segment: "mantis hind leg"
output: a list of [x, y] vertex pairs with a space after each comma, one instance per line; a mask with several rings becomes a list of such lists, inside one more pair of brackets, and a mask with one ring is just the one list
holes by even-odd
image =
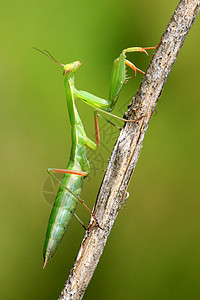
[[113, 126], [119, 130], [121, 130], [121, 127], [118, 126], [114, 123], [108, 119], [103, 116], [104, 115], [98, 114], [98, 116], [102, 118], [106, 121], [111, 125]]
[[88, 138], [86, 140], [86, 144], [91, 148], [94, 150], [98, 150], [100, 146], [100, 134], [99, 129], [98, 118], [99, 116], [103, 118], [105, 120], [110, 124], [115, 127], [119, 130], [121, 130], [121, 128], [97, 112], [100, 111], [120, 120], [124, 122], [134, 122], [134, 123], [140, 120], [146, 116], [143, 115], [138, 118], [134, 120], [128, 120], [117, 116], [113, 114], [100, 109], [95, 109], [94, 114], [95, 126], [95, 130], [96, 144]]
[[121, 202], [120, 201], [121, 207], [121, 208], [125, 208], [127, 201], [129, 197], [129, 192], [126, 191], [126, 192]]
[[79, 171], [66, 169], [60, 169], [52, 168], [48, 168], [48, 172], [51, 176], [52, 174], [50, 173], [60, 173], [69, 174], [81, 176], [85, 176], [84, 177], [88, 175], [87, 173], [83, 171]]
[[86, 230], [86, 227], [79, 217], [74, 213], [75, 218], [76, 218], [83, 228]]
[[[144, 117], [145, 116], [142, 116], [134, 120], [128, 120], [115, 115], [111, 113], [98, 108], [96, 110], [104, 113], [110, 116], [120, 120], [124, 122], [130, 122], [134, 123], [138, 121]], [[98, 114], [98, 115], [102, 116], [99, 114]]]
[[[72, 191], [66, 186], [63, 183], [63, 182], [58, 179], [53, 173], [60, 173], [71, 174], [81, 176], [87, 176], [87, 173], [82, 171], [71, 170], [65, 169], [59, 169], [49, 168], [48, 171], [49, 174], [62, 186], [70, 193], [79, 201], [83, 204], [83, 206], [87, 209], [94, 219], [98, 226], [98, 227], [102, 229], [97, 219], [93, 213], [85, 203], [84, 200], [83, 200]], [[78, 219], [80, 220], [79, 217]]]

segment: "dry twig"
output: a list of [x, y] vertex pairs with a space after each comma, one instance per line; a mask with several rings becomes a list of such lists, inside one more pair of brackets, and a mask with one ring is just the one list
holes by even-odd
[[130, 118], [138, 119], [142, 114], [146, 116], [136, 123], [127, 123], [121, 132], [113, 150], [101, 188], [98, 195], [94, 210], [95, 215], [102, 227], [102, 231], [98, 226], [91, 227], [93, 221], [92, 217], [78, 254], [75, 260], [74, 265], [65, 284], [64, 288], [58, 300], [75, 299], [81, 299], [92, 277], [100, 258], [113, 225], [115, 221], [131, 177], [137, 162], [142, 147], [142, 143], [150, 120], [169, 74], [184, 41], [195, 19], [200, 7], [200, 0], [181, 0], [178, 5], [161, 39], [161, 41], [152, 59], [135, 98], [127, 113]]

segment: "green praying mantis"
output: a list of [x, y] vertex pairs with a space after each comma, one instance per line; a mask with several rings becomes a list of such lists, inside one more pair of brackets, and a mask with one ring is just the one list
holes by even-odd
[[[43, 252], [44, 262], [43, 270], [47, 263], [53, 256], [65, 233], [74, 214], [79, 220], [80, 219], [76, 216], [75, 211], [78, 201], [82, 203], [92, 215], [97, 225], [101, 228], [93, 213], [91, 211], [80, 197], [83, 184], [83, 180], [88, 174], [90, 170], [89, 162], [87, 157], [86, 146], [94, 150], [98, 149], [100, 145], [100, 138], [98, 122], [98, 111], [102, 111], [108, 114], [113, 110], [118, 98], [119, 93], [127, 79], [126, 76], [126, 66], [129, 66], [135, 73], [138, 71], [145, 74], [142, 70], [138, 69], [136, 66], [126, 59], [126, 54], [130, 52], [145, 52], [148, 56], [147, 50], [157, 48], [155, 47], [148, 47], [144, 48], [140, 47], [131, 47], [123, 50], [119, 57], [114, 61], [112, 70], [110, 91], [108, 99], [103, 99], [85, 91], [77, 90], [75, 86], [75, 75], [81, 64], [80, 60], [65, 65], [59, 62], [46, 50], [42, 51], [36, 48], [35, 49], [41, 52], [58, 64], [63, 67], [64, 82], [68, 111], [71, 125], [72, 143], [70, 158], [67, 169], [57, 169], [49, 168], [48, 171], [51, 176], [61, 183], [51, 212], [47, 229]], [[95, 131], [96, 141], [95, 143], [88, 137], [85, 131], [75, 103], [77, 97], [89, 105], [94, 108]], [[64, 175], [62, 181], [59, 181], [55, 174], [56, 173], [63, 173]], [[139, 120], [128, 120], [115, 116], [116, 117], [125, 122], [134, 122]]]

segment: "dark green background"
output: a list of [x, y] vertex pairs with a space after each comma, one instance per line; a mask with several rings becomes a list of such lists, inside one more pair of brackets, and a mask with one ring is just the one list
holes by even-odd
[[[77, 252], [84, 233], [77, 221], [73, 220], [55, 256], [43, 272], [42, 251], [46, 228], [51, 208], [48, 202], [53, 199], [45, 193], [45, 200], [42, 191], [48, 187], [47, 167], [66, 167], [70, 152], [71, 142], [69, 121], [66, 107], [62, 73], [62, 69], [42, 55], [32, 49], [33, 46], [43, 49], [47, 49], [63, 64], [79, 59], [83, 64], [76, 77], [77, 87], [103, 97], [108, 95], [112, 62], [124, 48], [131, 46], [152, 46], [157, 44], [178, 2], [173, 0], [167, 1], [109, 1], [80, 0], [60, 1], [27, 1], [18, 1], [4, 1], [1, 5], [0, 17], [1, 45], [0, 49], [1, 89], [0, 128], [1, 132], [0, 163], [1, 172], [0, 187], [1, 202], [0, 219], [1, 230], [0, 265], [0, 299], [56, 299], [63, 286]], [[199, 119], [200, 113], [199, 90], [200, 75], [199, 68], [199, 37], [200, 21], [198, 17], [186, 40], [169, 77], [144, 141], [144, 146], [131, 183], [129, 187], [130, 196], [125, 209], [121, 210], [97, 269], [85, 295], [85, 299], [200, 299], [200, 214], [199, 169], [200, 165], [199, 152], [200, 145], [199, 132], [200, 128]], [[92, 169], [90, 178], [85, 180], [82, 197], [92, 208], [103, 175], [102, 171], [110, 154], [116, 134], [112, 133], [108, 139], [102, 134], [102, 147], [97, 157], [89, 152]], [[142, 79], [141, 73], [135, 79], [129, 70], [129, 75], [133, 77], [124, 88], [114, 113], [122, 115], [121, 108], [136, 91]], [[79, 102], [79, 110], [89, 137], [93, 135], [93, 116], [92, 109]], [[150, 59], [143, 54], [137, 53], [128, 58], [145, 71]], [[87, 223], [89, 215], [79, 204], [78, 215]], [[106, 123], [106, 132], [110, 130]], [[94, 170], [94, 166], [100, 170]]]

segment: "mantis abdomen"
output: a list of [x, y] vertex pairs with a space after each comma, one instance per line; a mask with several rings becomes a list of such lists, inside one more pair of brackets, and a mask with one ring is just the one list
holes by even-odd
[[[78, 201], [76, 197], [62, 186], [60, 186], [49, 220], [46, 236], [43, 252], [44, 258], [50, 260], [54, 254], [63, 237], [65, 232], [67, 229], [74, 214]], [[83, 177], [74, 175], [65, 174], [62, 182], [69, 190], [73, 192], [78, 196], [80, 196], [82, 188], [83, 181]]]

